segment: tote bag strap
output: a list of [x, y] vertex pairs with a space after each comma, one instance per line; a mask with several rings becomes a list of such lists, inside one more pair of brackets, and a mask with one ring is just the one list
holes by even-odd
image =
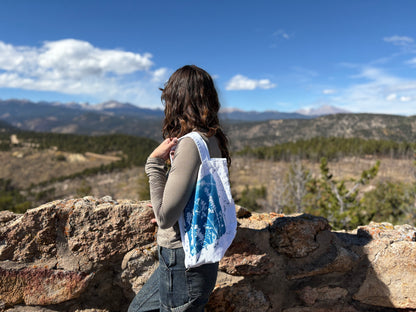
[[206, 160], [210, 160], [210, 157], [207, 145], [199, 133], [195, 132], [191, 132], [180, 138], [181, 139], [186, 138], [184, 137], [189, 137], [193, 139], [198, 149], [200, 155], [201, 161], [202, 162], [204, 162]]

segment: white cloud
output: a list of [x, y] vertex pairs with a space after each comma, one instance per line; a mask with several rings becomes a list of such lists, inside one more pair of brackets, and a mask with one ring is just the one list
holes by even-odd
[[287, 33], [287, 32], [282, 29], [280, 29], [276, 31], [273, 34], [273, 36], [281, 38], [288, 40], [292, 37], [292, 36]]
[[226, 86], [226, 90], [245, 90], [266, 89], [271, 89], [276, 87], [276, 84], [272, 83], [269, 79], [262, 79], [258, 80], [250, 79], [242, 75], [235, 75], [227, 84]]
[[156, 70], [153, 73], [152, 81], [160, 83], [166, 81], [168, 78], [168, 69], [166, 68], [160, 68]]
[[324, 89], [322, 92], [322, 93], [327, 95], [336, 93], [336, 90], [332, 89]]
[[388, 74], [379, 68], [371, 67], [365, 67], [361, 69], [360, 74], [354, 77], [367, 80], [366, 81], [352, 85], [339, 92], [339, 96], [332, 99], [328, 104], [339, 107], [355, 112], [374, 112], [390, 114], [400, 114], [407, 115], [416, 113], [415, 109], [416, 105], [416, 80], [402, 78]]
[[386, 42], [387, 42], [391, 43], [395, 45], [401, 46], [405, 46], [413, 43], [414, 41], [414, 39], [410, 37], [406, 36], [402, 36], [394, 35], [396, 36], [386, 37], [382, 39]]
[[14, 46], [0, 41], [0, 87], [13, 88], [41, 91], [51, 91], [68, 94], [89, 95], [100, 101], [112, 99], [127, 101], [145, 106], [156, 106], [160, 104], [159, 96], [157, 88], [162, 79], [166, 78], [167, 68], [151, 69], [154, 64], [151, 59], [152, 55], [148, 53], [142, 54], [113, 49], [102, 49], [95, 47], [90, 42], [72, 39], [44, 42], [42, 47]]
[[395, 101], [397, 98], [397, 94], [393, 93], [389, 94], [386, 98], [387, 101]]
[[401, 96], [400, 99], [401, 102], [408, 102], [412, 100], [412, 97], [408, 96]]
[[406, 62], [408, 64], [412, 65], [416, 65], [416, 57]]

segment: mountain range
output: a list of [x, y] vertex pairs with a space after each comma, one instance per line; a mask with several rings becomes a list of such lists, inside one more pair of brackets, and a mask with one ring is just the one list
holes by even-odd
[[108, 102], [97, 105], [93, 105], [73, 103], [45, 102], [39, 102], [35, 103], [27, 100], [16, 100], [0, 100], [0, 119], [17, 128], [24, 130], [47, 132], [88, 134], [95, 135], [114, 133], [122, 133], [147, 137], [158, 140], [162, 137], [160, 131], [161, 123], [164, 114], [162, 110], [158, 109], [154, 110], [116, 102]]
[[[11, 100], [0, 100], [0, 118], [13, 123], [27, 117], [44, 116], [50, 115], [59, 116], [67, 115], [68, 118], [78, 116], [89, 112], [114, 116], [137, 117], [145, 119], [163, 118], [164, 114], [163, 110], [159, 109], [152, 109], [139, 107], [129, 103], [122, 103], [115, 101], [110, 101], [94, 105], [82, 103], [38, 102], [37, 103], [26, 100], [19, 100], [13, 99]], [[282, 112], [269, 110], [264, 112], [252, 111], [245, 111], [234, 108], [227, 108], [221, 109], [220, 114], [221, 118], [227, 120], [252, 121], [262, 121], [274, 119], [298, 119], [311, 118], [323, 115], [342, 113], [348, 113], [347, 111], [331, 106], [323, 106], [319, 108], [311, 110], [301, 110], [297, 112]]]
[[[416, 116], [407, 117], [403, 116], [375, 114], [360, 114], [346, 113], [334, 107], [322, 107], [321, 110], [311, 110], [302, 112], [286, 113], [274, 111], [262, 112], [249, 112], [236, 109], [224, 109], [219, 113], [233, 149], [239, 149], [245, 146], [269, 146], [275, 144], [320, 136], [329, 137], [354, 137], [408, 141], [416, 141]], [[95, 135], [113, 133], [121, 133], [151, 138], [158, 141], [162, 140], [161, 125], [164, 114], [162, 109], [155, 109], [141, 108], [131, 104], [112, 101], [96, 105], [69, 103], [34, 102], [23, 100], [0, 100], [0, 131], [12, 127], [24, 130], [47, 132], [88, 134]]]

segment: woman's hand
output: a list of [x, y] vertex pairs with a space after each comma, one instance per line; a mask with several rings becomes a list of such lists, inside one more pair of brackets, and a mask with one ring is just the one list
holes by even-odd
[[[153, 217], [150, 221], [150, 223], [157, 225], [157, 221], [153, 212]], [[147, 204], [147, 207], [153, 208], [152, 204]]]
[[178, 143], [178, 139], [176, 138], [169, 138], [167, 139], [166, 139], [151, 153], [149, 157], [160, 158], [167, 160], [169, 157], [170, 152], [173, 146], [174, 147]]

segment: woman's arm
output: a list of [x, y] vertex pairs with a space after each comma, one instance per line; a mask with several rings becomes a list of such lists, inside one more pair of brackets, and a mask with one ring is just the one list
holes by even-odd
[[174, 156], [171, 169], [167, 178], [164, 166], [165, 161], [161, 158], [149, 157], [145, 169], [149, 179], [151, 200], [156, 219], [158, 224], [161, 229], [165, 229], [174, 225], [178, 220], [191, 195], [197, 179], [198, 172], [201, 162], [198, 150], [194, 142], [191, 138], [184, 138], [177, 146]]

